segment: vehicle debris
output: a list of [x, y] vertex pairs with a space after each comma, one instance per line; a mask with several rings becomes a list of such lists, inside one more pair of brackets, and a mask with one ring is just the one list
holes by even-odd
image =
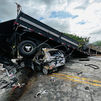
[[86, 85], [85, 90], [89, 90], [89, 87], [87, 86]]
[[[17, 76], [17, 73], [25, 74], [21, 76], [25, 77], [26, 74], [27, 76], [27, 72], [22, 70], [24, 69], [28, 69], [28, 71], [34, 71], [38, 70], [42, 72], [46, 75], [52, 72], [57, 71], [59, 67], [64, 66], [66, 62], [70, 59], [72, 55], [76, 55], [75, 52], [83, 55], [80, 55], [86, 57], [89, 55], [85, 53], [84, 54], [84, 50], [79, 50], [79, 42], [78, 42], [75, 40], [56, 30], [37, 20], [24, 13], [20, 10], [18, 14], [17, 15], [16, 19], [0, 23], [0, 63], [4, 64], [3, 65], [3, 67], [6, 72], [6, 76], [8, 76], [8, 80], [3, 81], [0, 81], [3, 85], [0, 86], [0, 89], [7, 89], [12, 88], [12, 90], [15, 90], [17, 88], [21, 88], [26, 85], [26, 82], [26, 81], [30, 78], [26, 77], [27, 79], [24, 80], [25, 82], [19, 82], [20, 80], [19, 81], [20, 76]], [[37, 97], [47, 93], [47, 90], [41, 90], [35, 95], [36, 99]], [[54, 78], [49, 81], [55, 82]], [[12, 61], [12, 59], [18, 60], [16, 62]], [[78, 75], [80, 74], [82, 73], [78, 73]]]
[[77, 75], [79, 75], [83, 73], [82, 70], [81, 72], [77, 72]]
[[66, 65], [65, 64], [65, 59], [64, 55], [60, 50], [56, 49], [43, 48], [41, 52], [39, 51], [36, 55], [34, 59], [34, 61], [39, 65], [43, 67], [39, 67], [43, 69], [42, 70], [43, 74], [48, 74], [50, 70], [51, 71], [57, 71], [58, 67]]
[[17, 83], [18, 84], [14, 84], [12, 87], [12, 91], [13, 91], [17, 88], [21, 88], [25, 86], [25, 83], [19, 84], [21, 83]]
[[90, 59], [88, 58], [80, 58], [79, 61], [90, 61]]
[[50, 81], [55, 82], [55, 77], [51, 77]]
[[94, 69], [99, 69], [99, 66], [92, 64], [85, 64], [85, 66], [88, 66]]
[[[20, 67], [24, 67], [31, 68], [34, 72], [36, 68], [37, 67], [39, 67], [36, 69], [42, 70], [42, 72], [47, 75], [50, 70], [57, 71], [57, 68], [61, 66], [65, 65], [65, 62], [68, 61], [72, 54], [76, 51], [76, 53], [82, 54], [82, 56], [88, 56], [84, 50], [79, 50], [79, 42], [54, 29], [39, 21], [22, 12], [21, 9], [20, 9], [16, 19], [0, 23], [0, 48], [1, 46], [0, 55], [0, 62], [5, 65], [8, 72], [8, 76], [11, 76], [16, 73]], [[13, 64], [15, 63], [10, 60], [13, 59], [18, 59], [19, 62], [21, 60], [20, 64]], [[12, 67], [17, 68], [13, 70], [13, 69], [10, 70], [9, 68], [14, 68]], [[36, 64], [40, 66], [35, 67]]]
[[47, 94], [45, 93], [49, 93], [45, 90], [40, 90], [34, 97], [36, 98], [41, 96], [42, 95]]

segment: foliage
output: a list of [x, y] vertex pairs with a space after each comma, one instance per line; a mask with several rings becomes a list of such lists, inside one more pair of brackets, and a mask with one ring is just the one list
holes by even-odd
[[64, 34], [70, 37], [71, 38], [72, 38], [77, 41], [81, 44], [84, 44], [89, 42], [89, 38], [86, 38], [80, 37], [76, 35], [65, 33]]
[[101, 46], [101, 41], [97, 41], [93, 43], [94, 44], [92, 45]]

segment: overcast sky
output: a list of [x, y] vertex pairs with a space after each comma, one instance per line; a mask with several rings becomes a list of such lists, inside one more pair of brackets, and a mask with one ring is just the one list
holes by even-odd
[[101, 0], [0, 0], [0, 21], [4, 21], [9, 20], [13, 18], [16, 18], [16, 6], [14, 2], [20, 3], [22, 7], [22, 11], [39, 20], [60, 31], [63, 32], [67, 32], [78, 35], [84, 37], [91, 37], [90, 40], [90, 42], [95, 42], [93, 41], [101, 40]]

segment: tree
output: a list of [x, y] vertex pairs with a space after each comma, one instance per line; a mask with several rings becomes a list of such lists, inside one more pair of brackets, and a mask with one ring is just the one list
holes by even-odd
[[79, 36], [67, 33], [62, 33], [69, 37], [77, 41], [81, 44], [84, 45], [82, 44], [87, 44], [89, 42], [89, 38], [91, 37], [86, 38], [80, 37]]
[[93, 43], [94, 44], [92, 45], [101, 46], [101, 41], [97, 41]]

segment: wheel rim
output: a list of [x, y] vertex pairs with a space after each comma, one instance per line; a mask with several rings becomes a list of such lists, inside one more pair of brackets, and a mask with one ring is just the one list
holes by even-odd
[[43, 67], [43, 72], [45, 75], [48, 74], [48, 70], [44, 68]]
[[25, 66], [24, 62], [22, 62], [20, 63], [21, 67], [25, 67]]
[[22, 47], [22, 48], [24, 52], [29, 53], [33, 51], [33, 46], [31, 44], [27, 44]]

